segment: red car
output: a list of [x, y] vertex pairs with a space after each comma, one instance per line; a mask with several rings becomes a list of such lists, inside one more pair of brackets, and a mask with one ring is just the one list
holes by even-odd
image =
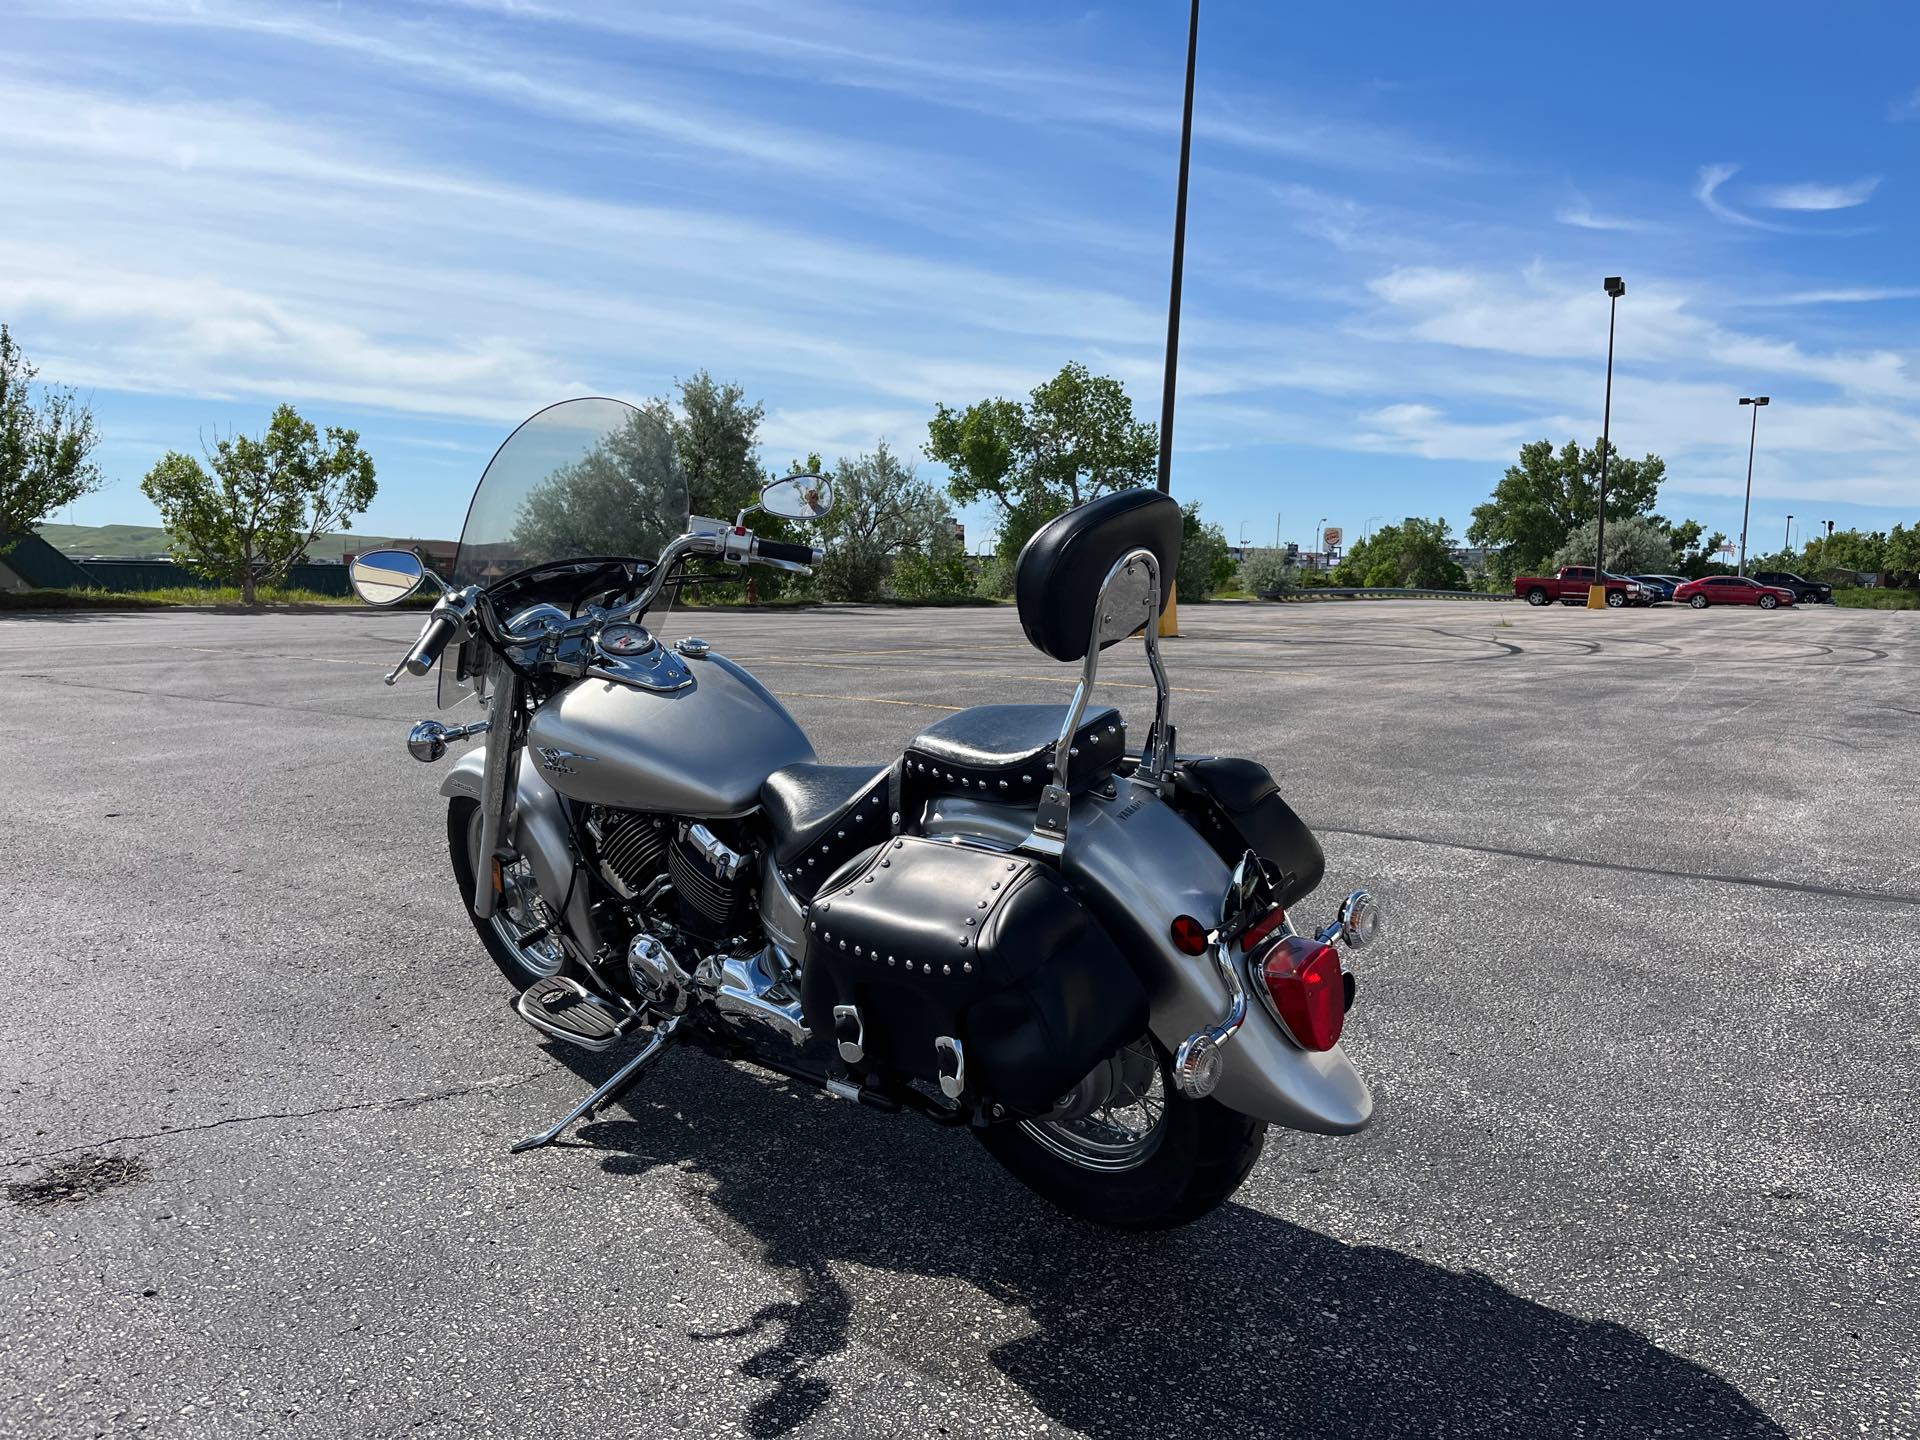
[[1763, 585], [1748, 576], [1708, 576], [1676, 587], [1672, 598], [1677, 602], [1685, 603], [1698, 610], [1721, 604], [1747, 604], [1769, 609], [1792, 605], [1795, 601], [1794, 591], [1785, 588]]

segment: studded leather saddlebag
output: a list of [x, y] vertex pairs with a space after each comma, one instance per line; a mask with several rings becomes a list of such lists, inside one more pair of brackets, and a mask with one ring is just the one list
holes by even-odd
[[850, 865], [819, 891], [809, 911], [803, 1002], [810, 1028], [835, 1040], [850, 1072], [937, 1081], [943, 1076], [962, 1099], [999, 1101], [1017, 1110], [1045, 1111], [1102, 1059], [1145, 1034], [1149, 1009], [1144, 989], [1119, 949], [1051, 868], [1027, 857], [907, 836], [888, 841]]

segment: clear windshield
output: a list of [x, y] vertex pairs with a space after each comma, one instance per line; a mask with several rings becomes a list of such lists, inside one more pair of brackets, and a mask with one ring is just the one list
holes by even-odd
[[519, 427], [494, 456], [475, 491], [461, 536], [451, 583], [485, 585], [540, 563], [587, 557], [651, 558], [685, 529], [689, 511], [687, 486], [674, 449], [670, 414], [659, 404], [643, 410], [621, 401], [595, 398], [566, 401], [541, 411]]
[[[619, 400], [588, 397], [553, 405], [524, 422], [495, 453], [472, 497], [450, 581], [456, 587], [491, 584], [536, 565], [572, 559], [602, 557], [651, 560], [688, 525], [689, 506], [686, 480], [675, 453], [670, 412], [660, 403], [640, 409]], [[474, 687], [461, 671], [473, 669], [477, 659], [463, 646], [450, 648], [440, 661], [439, 704], [453, 705]]]

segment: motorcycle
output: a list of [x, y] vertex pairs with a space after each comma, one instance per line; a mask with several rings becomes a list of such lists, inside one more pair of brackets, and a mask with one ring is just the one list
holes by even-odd
[[[1323, 852], [1264, 768], [1248, 760], [1179, 754], [1156, 626], [1177, 566], [1183, 520], [1177, 503], [1153, 489], [1109, 493], [1043, 525], [1018, 557], [1016, 613], [1030, 643], [1081, 674], [1068, 705], [988, 705], [953, 713], [873, 764], [825, 765], [783, 704], [746, 670], [695, 636], [666, 643], [642, 623], [690, 585], [760, 566], [808, 574], [824, 552], [748, 528], [756, 514], [803, 525], [831, 512], [834, 484], [825, 474], [775, 479], [732, 521], [694, 516], [663, 418], [611, 399], [577, 399], [538, 412], [499, 448], [473, 494], [450, 576], [439, 577], [412, 550], [373, 550], [352, 561], [352, 587], [370, 605], [396, 605], [427, 585], [439, 592], [420, 636], [385, 682], [438, 669], [441, 708], [478, 697], [484, 719], [415, 724], [407, 749], [428, 763], [476, 736], [442, 781], [452, 875], [481, 943], [515, 990], [517, 1014], [546, 1037], [594, 1052], [632, 1044], [632, 1056], [558, 1122], [512, 1147], [536, 1150], [614, 1102], [675, 1044], [751, 1063], [862, 1106], [971, 1132], [1009, 1172], [1067, 1213], [1112, 1227], [1152, 1228], [1189, 1222], [1226, 1200], [1251, 1172], [1270, 1124], [1329, 1134], [1357, 1132], [1371, 1117], [1370, 1090], [1338, 1045], [1356, 985], [1342, 958], [1379, 938], [1382, 909], [1358, 890], [1318, 932], [1297, 931], [1291, 912], [1323, 879]], [[1119, 711], [1092, 701], [1102, 651], [1140, 634], [1156, 690], [1152, 722], [1135, 750]]]

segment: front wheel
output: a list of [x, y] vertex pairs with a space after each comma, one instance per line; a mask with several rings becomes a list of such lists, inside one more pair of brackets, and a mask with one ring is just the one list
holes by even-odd
[[1761, 608], [1771, 610], [1777, 608], [1779, 601], [1774, 595], [1762, 595], [1758, 602]]
[[1243, 1116], [1210, 1099], [1190, 1100], [1172, 1088], [1167, 1060], [1150, 1038], [1144, 1037], [1106, 1062], [1113, 1078], [1106, 1102], [1088, 1114], [1072, 1120], [1033, 1120], [996, 1124], [976, 1133], [990, 1153], [1019, 1180], [1061, 1210], [1092, 1223], [1128, 1230], [1171, 1228], [1197, 1219], [1227, 1200], [1246, 1179], [1263, 1148], [1267, 1123]]
[[1622, 608], [1627, 602], [1627, 598], [1624, 592], [1611, 590], [1606, 593], [1606, 603], [1609, 608]]
[[[500, 896], [493, 915], [483, 920], [474, 912], [473, 899], [480, 870], [479, 848], [481, 815], [478, 802], [459, 796], [450, 803], [447, 822], [450, 861], [467, 915], [493, 961], [518, 992], [539, 980], [560, 973], [567, 961], [553, 917], [539, 891], [530, 864], [523, 858], [500, 868]], [[490, 866], [484, 883], [495, 883]]]
[[1690, 607], [1700, 611], [1708, 608], [1709, 604], [1707, 597], [1701, 594], [1696, 594], [1689, 598]]

